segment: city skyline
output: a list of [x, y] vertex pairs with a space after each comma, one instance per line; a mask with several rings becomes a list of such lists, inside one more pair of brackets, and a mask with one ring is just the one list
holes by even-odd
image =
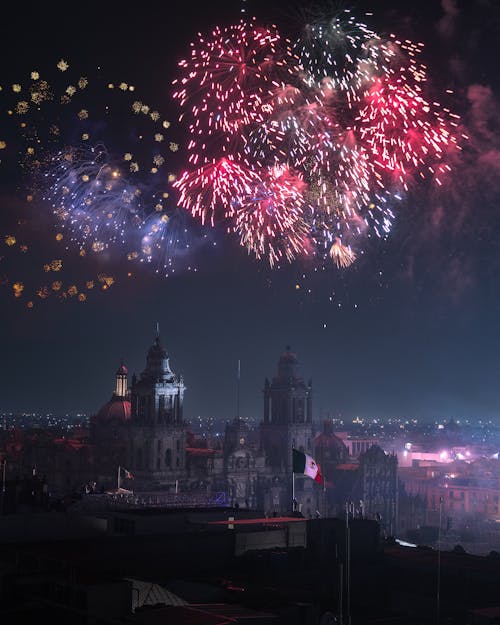
[[[53, 217], [38, 206], [24, 204], [23, 179], [10, 171], [8, 159], [0, 164], [2, 218], [0, 339], [2, 346], [1, 406], [3, 410], [78, 411], [93, 414], [108, 400], [114, 388], [114, 376], [122, 358], [131, 373], [144, 369], [146, 351], [155, 339], [157, 321], [174, 372], [185, 377], [185, 419], [211, 415], [225, 421], [237, 415], [237, 361], [241, 362], [239, 414], [262, 419], [264, 378], [275, 376], [278, 359], [287, 345], [298, 355], [301, 376], [312, 381], [314, 419], [323, 415], [373, 418], [407, 416], [425, 420], [457, 418], [498, 419], [500, 362], [498, 221], [499, 87], [494, 60], [499, 48], [494, 31], [500, 20], [500, 11], [489, 2], [470, 3], [432, 1], [424, 10], [399, 2], [353, 3], [352, 10], [368, 21], [379, 32], [423, 42], [432, 93], [439, 99], [452, 90], [452, 105], [469, 134], [464, 157], [452, 164], [451, 179], [439, 190], [427, 181], [413, 183], [401, 204], [387, 240], [367, 239], [354, 264], [343, 270], [333, 265], [318, 269], [306, 258], [272, 269], [226, 237], [223, 229], [208, 229], [208, 240], [194, 233], [188, 261], [169, 277], [158, 275], [148, 263], [136, 264], [129, 279], [127, 263], [107, 255], [79, 258], [68, 240], [68, 250], [55, 240]], [[181, 147], [173, 155], [172, 169], [177, 172], [185, 166], [185, 128], [177, 121], [179, 110], [171, 95], [178, 61], [186, 56], [196, 33], [239, 20], [241, 7], [265, 23], [275, 20], [290, 25], [298, 17], [283, 4], [268, 12], [262, 2], [216, 3], [191, 16], [178, 7], [147, 15], [124, 8], [119, 19], [105, 12], [99, 21], [89, 16], [84, 33], [71, 28], [71, 16], [39, 9], [31, 26], [26, 26], [21, 8], [16, 8], [11, 32], [0, 45], [4, 58], [11, 58], [0, 81], [4, 90], [36, 69], [41, 72], [64, 57], [91, 79], [101, 64], [115, 80], [128, 80], [171, 121], [169, 138]], [[11, 293], [15, 279], [40, 288], [44, 263], [59, 258], [76, 284], [103, 272], [117, 279], [106, 291], [89, 292], [87, 301], [34, 298], [33, 310], [26, 307], [28, 297], [14, 298]], [[30, 241], [30, 254], [14, 257], [4, 238], [16, 230]], [[17, 219], [28, 221], [25, 231], [19, 229]]]

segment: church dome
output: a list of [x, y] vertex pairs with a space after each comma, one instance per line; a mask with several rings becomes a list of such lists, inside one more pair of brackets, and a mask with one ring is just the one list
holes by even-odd
[[344, 443], [339, 437], [332, 433], [321, 432], [314, 439], [314, 445], [319, 448], [329, 449], [348, 450]]
[[160, 342], [159, 336], [155, 340], [155, 341], [148, 351], [147, 358], [153, 360], [165, 359], [168, 357], [167, 352], [163, 347]]
[[128, 421], [131, 417], [131, 404], [129, 400], [122, 398], [114, 397], [104, 405], [101, 407], [96, 416], [96, 420], [100, 422], [119, 421]]
[[146, 361], [146, 367], [141, 376], [142, 379], [147, 379], [159, 381], [165, 381], [173, 378], [174, 375], [170, 368], [168, 353], [163, 347], [160, 342], [159, 336], [157, 336], [153, 344], [148, 351]]
[[279, 362], [281, 364], [298, 364], [298, 360], [297, 355], [293, 352], [291, 350], [289, 346], [286, 346], [285, 350], [281, 356]]

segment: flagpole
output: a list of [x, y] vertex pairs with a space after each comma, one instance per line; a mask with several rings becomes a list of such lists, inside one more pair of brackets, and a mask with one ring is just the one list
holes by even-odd
[[292, 470], [292, 511], [295, 512], [295, 474]]
[[4, 510], [4, 501], [6, 489], [6, 460], [4, 457], [2, 464], [2, 483], [1, 504], [1, 513], [3, 516]]
[[350, 537], [349, 514], [349, 502], [346, 502], [346, 573], [346, 624], [351, 625], [350, 602], [350, 559]]
[[326, 477], [323, 473], [323, 495], [324, 513], [323, 515], [325, 519], [327, 516], [327, 510], [326, 491]]
[[241, 362], [239, 358], [238, 360], [237, 373], [237, 397], [236, 416], [238, 420], [240, 417], [240, 388], [241, 366]]
[[117, 490], [121, 489], [120, 488], [120, 471], [121, 467], [119, 466], [118, 465], [117, 482]]

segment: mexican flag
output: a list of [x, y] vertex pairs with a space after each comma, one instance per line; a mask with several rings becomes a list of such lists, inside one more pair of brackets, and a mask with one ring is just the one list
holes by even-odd
[[319, 464], [310, 456], [302, 452], [292, 448], [293, 456], [293, 472], [296, 473], [303, 474], [311, 478], [318, 483], [323, 484], [323, 478]]

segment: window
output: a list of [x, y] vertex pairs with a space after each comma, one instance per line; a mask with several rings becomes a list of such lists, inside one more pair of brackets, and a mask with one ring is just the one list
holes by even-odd
[[158, 407], [158, 423], [162, 423], [164, 419], [165, 413], [165, 398], [164, 394], [159, 396]]
[[171, 462], [172, 454], [171, 449], [167, 449], [165, 452], [165, 466], [168, 468], [172, 467], [171, 466]]

